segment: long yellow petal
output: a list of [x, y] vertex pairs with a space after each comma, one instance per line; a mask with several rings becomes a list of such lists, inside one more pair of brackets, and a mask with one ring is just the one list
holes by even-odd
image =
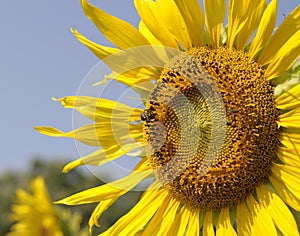
[[173, 198], [166, 198], [162, 205], [155, 214], [151, 220], [147, 225], [142, 235], [142, 236], [153, 235], [163, 235], [170, 230], [173, 221], [174, 221], [178, 208], [181, 202]]
[[281, 199], [285, 201], [289, 206], [298, 211], [300, 211], [300, 200], [295, 197], [292, 193], [287, 187], [284, 181], [281, 180], [280, 177], [278, 177], [272, 173], [269, 177], [270, 180], [274, 188], [281, 198]]
[[206, 28], [210, 41], [213, 47], [218, 47], [220, 42], [221, 34], [223, 27], [223, 23], [225, 15], [226, 9], [226, 1], [224, 0], [218, 0], [214, 1], [208, 0], [204, 0], [204, 5], [206, 16], [205, 15]]
[[252, 225], [252, 223], [250, 218], [250, 214], [251, 214], [247, 208], [246, 203], [244, 202], [240, 202], [237, 206], [237, 231], [239, 236], [245, 236], [252, 235], [252, 229], [251, 231]]
[[86, 125], [74, 130], [68, 132], [64, 132], [52, 127], [43, 126], [37, 127], [33, 127], [40, 133], [48, 136], [57, 137], [61, 137], [72, 138], [77, 140], [85, 144], [92, 146], [102, 146], [107, 147], [113, 145], [123, 144], [129, 141], [133, 138], [139, 138], [142, 134], [142, 126], [138, 124], [127, 124], [123, 122], [113, 122], [109, 121], [100, 123]]
[[223, 207], [225, 208], [222, 208], [217, 222], [216, 229], [216, 235], [219, 236], [237, 236], [237, 234], [233, 227], [231, 223], [229, 211], [229, 208], [227, 207]]
[[[141, 81], [149, 81], [159, 74], [156, 69], [152, 68], [148, 66], [145, 66], [141, 68], [138, 66], [127, 64], [129, 63], [125, 61], [129, 58], [129, 53], [134, 54], [134, 51], [129, 51], [131, 50], [124, 51], [114, 48], [103, 46], [91, 41], [82, 35], [76, 30], [72, 28], [72, 31], [76, 38], [83, 44], [93, 53], [99, 58], [105, 62], [112, 70], [123, 76], [128, 76], [133, 82], [137, 83]], [[140, 54], [134, 59], [142, 62], [139, 64], [149, 65], [149, 60], [154, 64], [159, 64], [159, 60], [157, 56], [152, 50], [147, 56], [147, 58]], [[149, 48], [144, 48], [145, 51], [149, 53]], [[142, 48], [138, 50], [143, 51]], [[98, 83], [103, 83], [102, 81]]]
[[[299, 30], [290, 37], [285, 44], [284, 43], [281, 47], [272, 58], [272, 59], [269, 64], [265, 73], [266, 76], [269, 80], [279, 76], [280, 75], [284, 72], [291, 68], [292, 66], [299, 57], [300, 53], [300, 30]], [[300, 16], [299, 18], [299, 26], [300, 24]]]
[[107, 199], [109, 200], [102, 201], [98, 204], [92, 213], [90, 219], [89, 218], [89, 223], [90, 235], [92, 235], [92, 228], [94, 225], [100, 227], [98, 220], [103, 213], [104, 212], [108, 209], [107, 208], [111, 206], [118, 198], [119, 197], [114, 197], [116, 198]]
[[101, 98], [92, 97], [84, 96], [68, 96], [53, 100], [60, 102], [64, 108], [75, 109], [83, 115], [92, 120], [98, 122], [104, 122], [109, 119], [114, 120], [121, 120], [126, 122], [139, 121], [141, 114], [144, 110], [137, 108], [133, 108], [119, 102], [107, 99]]
[[160, 19], [167, 28], [168, 30], [174, 37], [179, 44], [179, 45], [185, 49], [188, 49], [192, 47], [192, 40], [191, 40], [187, 26], [177, 6], [173, 0], [164, 0], [160, 1], [157, 1], [158, 9], [160, 13]]
[[200, 226], [203, 216], [203, 212], [200, 212], [199, 209], [195, 208], [188, 211], [189, 218], [186, 230], [186, 235], [199, 235], [200, 231]]
[[299, 235], [299, 234], [295, 220], [292, 214], [288, 208], [276, 194], [268, 190], [264, 185], [260, 185], [257, 189], [258, 198], [261, 206], [265, 208], [272, 218], [277, 227], [283, 234], [284, 235]]
[[267, 1], [265, 0], [251, 0], [245, 13], [243, 13], [247, 15], [247, 21], [243, 28], [240, 31], [237, 36], [236, 41], [236, 48], [242, 50], [244, 49], [254, 32], [257, 28], [261, 20], [261, 18], [266, 7]]
[[178, 45], [174, 37], [168, 30], [166, 25], [161, 20], [160, 16], [161, 12], [158, 9], [158, 3], [151, 0], [135, 0], [134, 3], [137, 10], [142, 20], [151, 32], [163, 45], [175, 48], [178, 48]]
[[90, 4], [89, 4], [87, 0], [81, 0], [81, 4], [84, 11], [87, 16], [97, 27], [113, 44], [122, 49], [124, 49], [132, 47], [145, 45], [149, 45], [148, 41], [138, 30], [128, 23], [101, 10]]
[[203, 45], [204, 33], [204, 18], [203, 13], [199, 4], [197, 0], [174, 0], [183, 18], [191, 39], [194, 47]]
[[234, 45], [235, 40], [238, 34], [242, 29], [245, 25], [248, 19], [247, 10], [249, 6], [250, 2], [251, 1], [239, 0], [229, 0], [228, 11], [228, 27], [227, 40], [227, 44], [231, 49]]
[[252, 226], [251, 226], [253, 234], [258, 236], [260, 235], [264, 235], [277, 236], [277, 232], [274, 224], [271, 217], [267, 211], [257, 203], [252, 195], [249, 195], [246, 200], [250, 216], [250, 221], [252, 222]]
[[91, 188], [68, 197], [56, 202], [58, 204], [74, 205], [85, 204], [102, 201], [110, 199], [121, 196], [130, 190], [134, 187], [144, 179], [148, 177], [153, 171], [150, 169], [148, 161], [141, 161], [137, 168], [136, 168], [127, 176], [123, 178], [110, 183], [99, 186], [100, 187]]
[[141, 146], [141, 144], [137, 143], [134, 143], [130, 144], [126, 144], [121, 147], [118, 145], [111, 146], [97, 150], [94, 152], [78, 159], [68, 164], [63, 168], [63, 172], [66, 173], [75, 168], [79, 166], [86, 165], [90, 165], [99, 166], [114, 160], [128, 153], [129, 152], [134, 150]]
[[298, 107], [300, 104], [300, 84], [299, 84], [286, 91], [278, 97], [276, 99], [276, 107], [279, 109], [292, 109]]
[[281, 126], [282, 126], [288, 129], [300, 129], [300, 109], [295, 109], [288, 112], [281, 115], [280, 114], [279, 121], [277, 123]]
[[249, 50], [249, 54], [251, 58], [255, 58], [257, 54], [264, 46], [268, 41], [274, 29], [276, 21], [277, 14], [278, 0], [273, 0], [267, 7], [265, 11], [264, 12], [259, 24], [257, 32], [251, 43]]
[[277, 164], [274, 163], [271, 169], [273, 174], [279, 179], [284, 182], [284, 183], [290, 192], [299, 200], [300, 200], [300, 191], [298, 187], [299, 185], [300, 187], [300, 170], [297, 168], [292, 166]]
[[138, 203], [125, 215], [121, 218], [110, 228], [106, 231], [99, 235], [105, 235], [109, 236], [114, 235], [134, 235], [148, 222], [163, 203], [166, 199], [168, 195], [167, 191], [155, 189], [156, 190], [146, 190]]
[[151, 44], [152, 45], [162, 45], [161, 43], [152, 33], [147, 27], [143, 21], [140, 21], [139, 26], [139, 30], [144, 36]]
[[296, 8], [287, 16], [271, 38], [269, 43], [262, 53], [258, 60], [262, 65], [264, 65], [268, 64], [274, 59], [274, 55], [278, 53], [278, 52], [283, 46], [300, 28], [300, 5]]
[[204, 220], [202, 231], [203, 232], [203, 236], [213, 236], [215, 235], [213, 227], [213, 221], [212, 214], [212, 210], [208, 210], [206, 213]]

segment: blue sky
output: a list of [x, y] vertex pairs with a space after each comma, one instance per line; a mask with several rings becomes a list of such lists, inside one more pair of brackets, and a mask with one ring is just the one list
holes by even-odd
[[[71, 139], [57, 139], [40, 135], [32, 128], [37, 125], [51, 125], [66, 131], [72, 129], [72, 112], [63, 108], [57, 103], [52, 101], [50, 97], [59, 97], [76, 94], [78, 87], [87, 73], [98, 61], [91, 53], [74, 38], [70, 31], [71, 27], [77, 28], [82, 34], [101, 44], [110, 45], [108, 41], [101, 35], [94, 26], [84, 15], [78, 1], [64, 0], [40, 1], [36, 0], [26, 1], [15, 1], [2, 1], [0, 11], [0, 26], [1, 30], [0, 57], [1, 64], [0, 76], [1, 80], [0, 95], [2, 103], [0, 128], [1, 132], [0, 140], [1, 158], [0, 168], [1, 172], [12, 169], [14, 170], [26, 167], [29, 160], [36, 155], [47, 159], [54, 158], [62, 158], [66, 160], [73, 160], [79, 156], [74, 143]], [[91, 2], [110, 13], [128, 21], [137, 27], [139, 19], [133, 5], [133, 0], [99, 0]], [[299, 4], [299, 0], [279, 0], [278, 21], [282, 21], [284, 17], [282, 13], [286, 15]]]

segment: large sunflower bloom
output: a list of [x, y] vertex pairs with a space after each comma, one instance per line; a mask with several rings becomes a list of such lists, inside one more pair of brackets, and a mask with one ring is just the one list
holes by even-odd
[[[64, 107], [75, 109], [96, 123], [66, 133], [50, 127], [37, 127], [37, 131], [50, 136], [74, 138], [89, 145], [102, 147], [95, 152], [72, 162], [64, 168], [66, 172], [82, 164], [100, 165], [118, 158], [140, 146], [145, 146], [145, 154], [130, 175], [117, 181], [83, 191], [58, 202], [71, 205], [99, 202], [90, 219], [90, 227], [98, 224], [98, 217], [121, 196], [145, 179], [154, 176], [154, 180], [136, 205], [110, 228], [103, 235], [191, 235], [247, 235], [299, 235], [297, 225], [290, 208], [300, 212], [300, 157], [299, 153], [300, 135], [300, 99], [299, 69], [296, 65], [300, 50], [300, 5], [288, 15], [278, 28], [274, 29], [277, 13], [277, 0], [269, 2], [262, 0], [230, 0], [226, 9], [226, 0], [204, 0], [205, 16], [197, 0], [134, 0], [135, 6], [141, 18], [139, 29], [89, 4], [86, 0], [80, 1], [85, 13], [99, 29], [117, 48], [102, 46], [87, 39], [74, 29], [74, 36], [102, 60], [111, 55], [121, 58], [120, 63], [124, 62], [122, 56], [129, 48], [150, 45], [159, 45], [183, 52], [166, 61], [164, 68], [143, 65], [119, 74], [118, 63], [107, 63], [116, 73], [112, 73], [112, 78], [133, 88], [145, 99], [144, 92], [150, 90], [143, 109], [134, 108], [108, 99], [77, 96], [58, 99]], [[171, 53], [154, 47], [148, 54], [135, 54], [152, 61], [157, 53], [161, 58]], [[228, 9], [228, 25], [224, 28], [225, 10]], [[218, 91], [223, 104], [218, 99]]]

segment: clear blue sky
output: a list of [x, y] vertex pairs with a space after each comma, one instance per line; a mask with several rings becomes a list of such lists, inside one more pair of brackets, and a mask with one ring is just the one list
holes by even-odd
[[[26, 167], [29, 160], [36, 155], [45, 158], [62, 157], [69, 160], [74, 160], [78, 155], [74, 142], [70, 139], [59, 139], [43, 136], [34, 131], [33, 126], [40, 125], [51, 125], [66, 131], [72, 129], [72, 114], [70, 110], [63, 109], [59, 104], [51, 100], [51, 96], [58, 97], [76, 94], [77, 89], [86, 74], [98, 61], [89, 51], [76, 40], [70, 32], [70, 27], [74, 27], [90, 39], [105, 45], [110, 45], [87, 18], [83, 14], [78, 0], [46, 1], [30, 0], [32, 1], [1, 1], [0, 16], [0, 27], [1, 31], [0, 44], [0, 58], [1, 64], [0, 76], [1, 80], [0, 95], [2, 103], [1, 109], [0, 136], [1, 159], [0, 170], [2, 171]], [[138, 16], [133, 5], [133, 0], [100, 0], [91, 2], [112, 14], [124, 19], [137, 26], [138, 22]], [[279, 22], [283, 19], [282, 13], [286, 15], [299, 4], [299, 0], [279, 0]]]

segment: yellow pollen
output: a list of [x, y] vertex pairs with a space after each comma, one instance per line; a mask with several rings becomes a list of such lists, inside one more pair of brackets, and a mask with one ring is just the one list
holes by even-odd
[[[250, 59], [246, 53], [224, 47], [214, 49], [207, 47], [191, 48], [185, 55], [174, 58], [164, 70], [155, 85], [146, 104], [146, 108], [142, 116], [144, 123], [144, 140], [148, 145], [146, 149], [147, 155], [150, 159], [157, 178], [170, 195], [185, 204], [202, 209], [216, 209], [227, 206], [233, 206], [245, 199], [248, 194], [255, 192], [256, 186], [265, 181], [270, 173], [270, 167], [277, 158], [276, 154], [279, 144], [279, 130], [276, 122], [279, 114], [275, 106], [274, 87], [265, 77], [265, 71], [258, 63]], [[224, 129], [224, 141], [221, 146], [213, 135], [216, 121], [220, 121], [216, 130]], [[208, 102], [219, 93], [224, 104], [215, 103], [212, 107]], [[203, 69], [198, 66], [199, 73], [195, 71], [195, 63], [190, 61], [191, 56]], [[224, 115], [221, 108], [222, 104], [224, 108]], [[211, 87], [214, 82], [217, 87]], [[212, 158], [207, 158], [208, 152]], [[209, 152], [211, 146], [215, 147]], [[219, 153], [216, 149], [220, 146]], [[185, 71], [181, 73], [183, 67]]]

